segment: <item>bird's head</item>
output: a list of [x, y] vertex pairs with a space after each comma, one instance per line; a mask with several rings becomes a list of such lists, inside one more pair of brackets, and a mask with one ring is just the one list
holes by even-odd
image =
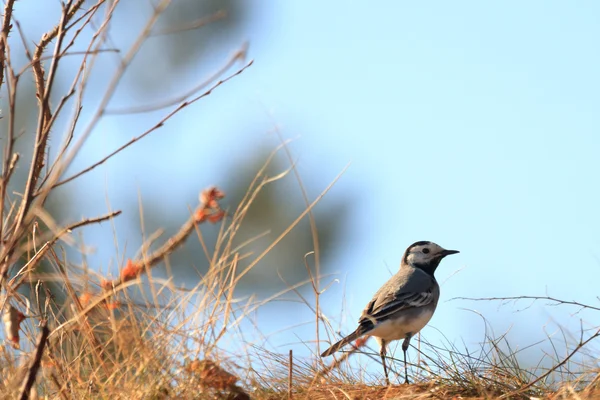
[[412, 267], [421, 269], [433, 276], [433, 274], [439, 265], [440, 261], [445, 257], [449, 255], [459, 253], [457, 250], [447, 250], [443, 248], [435, 243], [427, 241], [420, 241], [414, 243], [407, 248], [403, 258], [402, 263], [412, 266]]

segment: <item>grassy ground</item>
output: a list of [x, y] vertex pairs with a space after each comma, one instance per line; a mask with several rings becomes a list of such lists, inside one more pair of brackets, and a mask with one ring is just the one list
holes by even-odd
[[[253, 297], [237, 298], [235, 289], [244, 273], [238, 266], [245, 248], [235, 245], [235, 236], [254, 197], [265, 186], [259, 174], [243, 202], [226, 218], [221, 207], [225, 194], [215, 188], [205, 189], [199, 197], [199, 204], [172, 237], [163, 239], [154, 252], [142, 251], [139, 257], [125, 261], [116, 278], [111, 279], [70, 261], [58, 245], [49, 247], [43, 258], [51, 267], [43, 272], [23, 268], [7, 281], [10, 288], [29, 287], [29, 296], [15, 290], [7, 299], [3, 319], [6, 342], [0, 349], [0, 398], [12, 398], [24, 392], [28, 376], [32, 377], [32, 391], [42, 397], [52, 399], [284, 399], [288, 398], [327, 399], [591, 399], [600, 397], [597, 370], [589, 366], [595, 364], [594, 355], [589, 355], [587, 364], [575, 356], [596, 336], [590, 336], [574, 346], [566, 357], [557, 356], [551, 369], [531, 371], [520, 366], [517, 357], [504, 337], [488, 337], [476, 352], [451, 346], [441, 347], [421, 338], [411, 352], [419, 353], [417, 365], [411, 365], [411, 385], [380, 386], [381, 376], [368, 371], [365, 366], [380, 363], [375, 349], [367, 349], [367, 341], [359, 341], [353, 350], [338, 355], [326, 364], [316, 354], [306, 357], [275, 353], [257, 344], [243, 328], [256, 310], [277, 299], [257, 300]], [[171, 279], [153, 278], [151, 270], [187, 240], [202, 240], [202, 229], [220, 230], [215, 248], [205, 250], [211, 266], [194, 288], [177, 287]], [[330, 329], [319, 308], [319, 278], [313, 273], [307, 273], [311, 278], [304, 284], [314, 288], [314, 299], [302, 298], [315, 314], [315, 323], [320, 326], [319, 335]], [[64, 288], [67, 297], [61, 299], [41, 293], [42, 281]], [[366, 364], [353, 362], [357, 352], [372, 354]], [[389, 360], [393, 372], [401, 366], [401, 360]], [[249, 265], [256, 265], [266, 253], [260, 253]], [[28, 258], [36, 260], [43, 247]], [[295, 293], [291, 287], [279, 294]], [[305, 344], [308, 349], [315, 347], [313, 342]]]
[[[246, 328], [253, 325], [253, 313], [279, 296], [264, 300], [235, 295], [240, 280], [303, 219], [308, 218], [313, 230], [316, 266], [307, 268], [307, 286], [313, 289], [314, 298], [301, 297], [295, 285], [278, 294], [295, 293], [314, 314], [315, 338], [304, 346], [312, 350], [316, 341], [335, 336], [320, 308], [321, 285], [318, 264], [318, 243], [312, 209], [329, 188], [314, 200], [304, 194], [306, 209], [262, 253], [253, 255], [236, 236], [256, 195], [267, 185], [286, 175], [266, 176], [268, 158], [240, 204], [220, 205], [227, 200], [217, 187], [201, 191], [198, 202], [173, 236], [166, 238], [152, 232], [137, 258], [124, 261], [112, 278], [87, 268], [84, 252], [74, 261], [64, 249], [84, 245], [72, 234], [82, 227], [115, 219], [121, 212], [115, 211], [67, 225], [55, 221], [45, 208], [46, 200], [60, 187], [81, 177], [150, 134], [160, 129], [177, 113], [203, 99], [252, 65], [248, 61], [228, 77], [222, 74], [244, 58], [245, 48], [240, 49], [206, 82], [169, 103], [152, 108], [165, 113], [151, 127], [78, 173], [66, 174], [85, 141], [96, 131], [122, 78], [141, 47], [152, 35], [154, 25], [171, 1], [158, 0], [147, 23], [129, 49], [111, 49], [110, 30], [113, 14], [120, 1], [67, 0], [58, 11], [60, 18], [30, 49], [22, 33], [14, 0], [5, 0], [0, 35], [0, 86], [7, 108], [2, 110], [2, 173], [0, 181], [0, 302], [4, 339], [0, 347], [0, 398], [97, 399], [387, 399], [592, 399], [599, 398], [597, 356], [579, 357], [600, 332], [586, 336], [569, 348], [566, 356], [553, 356], [553, 364], [545, 370], [522, 368], [504, 338], [489, 337], [475, 353], [450, 346], [444, 348], [422, 341], [417, 365], [410, 366], [416, 384], [382, 387], [379, 376], [371, 376], [363, 365], [353, 362], [353, 353], [343, 353], [327, 365], [315, 354], [304, 358], [287, 354], [278, 354], [258, 345]], [[177, 286], [172, 279], [157, 279], [151, 269], [168, 261], [168, 256], [190, 239], [201, 242], [209, 267], [193, 288]], [[95, 93], [99, 101], [88, 106], [85, 94], [98, 57], [106, 51], [120, 54], [113, 73], [104, 93]], [[15, 123], [19, 97], [29, 95], [37, 108], [33, 132], [21, 132]], [[80, 68], [61, 75], [63, 82], [72, 81], [64, 93], [56, 93], [55, 79], [65, 57], [79, 57]], [[206, 228], [220, 232], [215, 247], [208, 248], [201, 234]], [[27, 55], [26, 66], [14, 66], [13, 50]], [[12, 182], [17, 167], [27, 171], [26, 182]], [[21, 90], [20, 82], [35, 81], [34, 93]], [[80, 122], [80, 111], [86, 105], [91, 120]], [[26, 164], [15, 149], [30, 149]], [[48, 138], [61, 132], [63, 139], [56, 138], [51, 152]], [[284, 143], [279, 150], [294, 165]], [[211, 21], [211, 17], [197, 23], [196, 29]], [[365, 342], [359, 342], [355, 351], [364, 351]], [[69, 123], [58, 126], [59, 116]], [[240, 260], [251, 260], [241, 269]], [[302, 183], [294, 168], [290, 172]], [[368, 363], [379, 363], [377, 355]]]

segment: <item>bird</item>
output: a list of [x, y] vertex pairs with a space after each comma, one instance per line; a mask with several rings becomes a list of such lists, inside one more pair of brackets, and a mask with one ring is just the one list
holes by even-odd
[[387, 346], [391, 341], [403, 339], [402, 347], [404, 358], [405, 385], [409, 383], [406, 355], [412, 337], [422, 329], [432, 318], [440, 296], [440, 289], [434, 273], [445, 256], [460, 253], [456, 250], [447, 250], [430, 241], [417, 241], [408, 247], [403, 255], [399, 271], [394, 275], [377, 291], [360, 316], [356, 330], [331, 346], [320, 355], [326, 357], [338, 351], [347, 344], [363, 336], [373, 336], [380, 346], [380, 354], [387, 385], [389, 386], [388, 372], [385, 359]]

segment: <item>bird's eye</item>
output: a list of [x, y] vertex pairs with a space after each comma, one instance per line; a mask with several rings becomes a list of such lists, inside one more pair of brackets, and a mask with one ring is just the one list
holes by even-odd
[[422, 253], [426, 254], [430, 253], [430, 249], [426, 248], [425, 247], [422, 251]]

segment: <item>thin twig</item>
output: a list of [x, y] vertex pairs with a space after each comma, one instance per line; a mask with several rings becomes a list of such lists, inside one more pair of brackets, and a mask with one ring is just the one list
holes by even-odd
[[352, 355], [357, 352], [360, 351], [360, 347], [364, 346], [366, 343], [366, 341], [359, 342], [360, 346], [358, 347], [353, 343], [349, 343], [352, 347], [350, 350], [343, 352], [339, 358], [335, 358], [333, 362], [328, 366], [322, 370], [318, 371], [313, 382], [317, 379], [323, 377], [327, 375], [332, 371], [337, 368], [346, 360]]
[[289, 360], [288, 381], [288, 399], [292, 400], [293, 396], [293, 351], [291, 348], [289, 351]]
[[[61, 56], [62, 43], [64, 39], [66, 32], [65, 28], [69, 20], [82, 5], [85, 0], [78, 0], [74, 5], [72, 0], [64, 6], [60, 22], [51, 30], [43, 35], [35, 50], [32, 63], [32, 67], [37, 89], [37, 96], [40, 106], [36, 136], [34, 144], [34, 152], [24, 196], [23, 197], [23, 209], [18, 217], [19, 223], [25, 216], [34, 194], [44, 161], [46, 149], [46, 145], [49, 135], [52, 116], [50, 108], [49, 100], [52, 88]], [[41, 61], [43, 53], [46, 48], [56, 37], [57, 39], [53, 54], [47, 79], [44, 78], [44, 73]], [[18, 223], [16, 229], [20, 228]]]
[[[55, 115], [58, 113], [67, 100], [77, 91], [77, 96], [73, 107], [74, 113], [71, 118], [70, 127], [65, 130], [65, 136], [53, 163], [46, 175], [40, 184], [35, 196], [38, 196], [43, 193], [42, 189], [47, 181], [53, 174], [54, 169], [61, 165], [62, 159], [73, 139], [75, 128], [78, 122], [83, 105], [83, 97], [86, 91], [86, 84], [91, 74], [87, 71], [92, 71], [94, 63], [99, 54], [101, 54], [100, 48], [104, 43], [98, 40], [99, 36], [107, 27], [117, 2], [114, 2], [113, 6], [108, 10], [108, 14], [105, 20], [101, 26], [94, 34], [88, 45], [76, 74], [66, 95], [61, 98], [56, 109]], [[98, 0], [97, 4], [83, 14], [87, 16], [87, 20], [83, 22], [82, 26], [77, 32], [75, 36], [85, 27], [91, 24], [92, 19], [104, 0]], [[46, 197], [50, 190], [44, 190]], [[55, 176], [55, 181], [59, 178]], [[90, 63], [87, 59], [91, 59]]]
[[349, 167], [347, 164], [338, 175], [334, 179], [316, 198], [286, 229], [268, 246], [239, 274], [236, 281], [240, 280], [274, 248], [293, 228], [297, 226], [300, 221], [307, 215], [334, 185], [341, 177]]
[[579, 307], [583, 309], [590, 309], [600, 311], [600, 307], [592, 306], [575, 301], [570, 301], [564, 300], [549, 296], [530, 296], [526, 295], [524, 296], [519, 296], [497, 297], [478, 298], [458, 297], [453, 298], [450, 300], [460, 300], [483, 301], [510, 301], [527, 300], [531, 300], [535, 301], [542, 300], [551, 301], [557, 303], [557, 305], [573, 305]]
[[42, 330], [36, 347], [36, 352], [31, 364], [29, 370], [27, 377], [23, 384], [19, 398], [19, 399], [24, 400], [28, 400], [32, 388], [35, 382], [36, 377], [41, 364], [41, 362], [44, 351], [50, 332], [50, 330], [47, 325], [47, 322], [45, 321], [42, 326]]
[[[152, 15], [147, 22], [139, 35], [129, 49], [121, 59], [118, 67], [109, 82], [99, 105], [96, 109], [87, 125], [83, 130], [77, 142], [73, 145], [68, 153], [64, 155], [62, 164], [53, 171], [51, 177], [49, 177], [49, 189], [56, 188], [58, 181], [86, 141], [105, 113], [107, 106], [117, 89], [126, 71], [144, 43], [149, 36], [153, 28], [160, 16], [167, 8], [172, 0], [163, 0], [154, 6], [154, 10]], [[108, 12], [112, 15], [113, 8], [118, 2], [115, 2]], [[106, 26], [107, 20], [102, 26]]]
[[236, 50], [222, 66], [197, 85], [184, 93], [175, 98], [162, 101], [158, 103], [138, 106], [111, 110], [110, 108], [106, 110], [106, 115], [129, 115], [139, 113], [143, 113], [155, 111], [174, 106], [185, 101], [188, 98], [199, 92], [222, 75], [238, 61], [243, 61], [246, 56], [248, 44], [244, 43], [240, 49]]
[[586, 345], [593, 340], [600, 337], [600, 328], [594, 334], [584, 341], [580, 340], [578, 344], [572, 352], [560, 362], [555, 365], [546, 372], [527, 384], [516, 391], [506, 394], [500, 397], [502, 399], [511, 397], [526, 391], [558, 369], [564, 365], [578, 352]]
[[[322, 318], [320, 312], [320, 281], [321, 277], [320, 268], [320, 250], [318, 230], [315, 218], [311, 208], [309, 209], [308, 216], [313, 244], [313, 252], [315, 263], [315, 272], [314, 277], [310, 267], [306, 261], [305, 255], [305, 265], [310, 277], [313, 290], [315, 297], [315, 324], [316, 346], [317, 354], [320, 354], [320, 322]], [[292, 155], [288, 145], [287, 146], [280, 131], [276, 128], [275, 130], [282, 145], [286, 155], [292, 167], [293, 172], [300, 189], [304, 201], [307, 208], [310, 206], [309, 196], [301, 178], [300, 174], [293, 161]]]
[[[83, 318], [81, 321], [87, 338], [90, 342], [92, 351], [106, 374], [110, 373], [104, 359], [107, 355], [101, 351], [101, 347], [99, 342], [95, 335], [94, 330], [88, 319]], [[52, 248], [49, 249], [56, 263], [57, 267], [62, 277], [62, 281], [70, 298], [73, 302], [78, 314], [83, 313], [84, 308], [79, 300], [62, 264], [59, 260], [58, 257]]]
[[6, 46], [9, 34], [12, 26], [11, 24], [12, 16], [15, 0], [8, 0], [5, 5], [3, 16], [2, 29], [0, 39], [0, 89], [2, 86], [4, 77], [5, 61], [5, 56]]
[[25, 273], [33, 268], [62, 236], [78, 228], [92, 224], [103, 222], [116, 217], [122, 213], [119, 209], [118, 211], [112, 212], [103, 216], [83, 220], [63, 228], [57, 233], [55, 234], [53, 238], [45, 243], [11, 280], [9, 284], [12, 287], [17, 278], [21, 277], [14, 286], [15, 291], [21, 284]]
[[184, 31], [195, 30], [209, 24], [223, 19], [227, 16], [227, 12], [224, 10], [218, 10], [218, 11], [210, 15], [203, 17], [191, 22], [178, 24], [176, 27], [169, 27], [155, 31], [150, 35], [155, 36], [167, 35], [184, 32]]
[[183, 225], [177, 233], [170, 238], [160, 247], [154, 252], [148, 256], [144, 256], [137, 260], [128, 260], [126, 265], [122, 270], [119, 278], [111, 281], [104, 281], [101, 286], [106, 290], [113, 290], [121, 285], [125, 282], [136, 278], [145, 271], [161, 262], [167, 256], [184, 243], [185, 241], [194, 230], [197, 224], [207, 221], [215, 223], [221, 220], [225, 214], [223, 210], [219, 207], [218, 201], [224, 197], [224, 193], [216, 188], [209, 188], [200, 194], [201, 203], [199, 207]]
[[172, 117], [184, 108], [211, 94], [212, 91], [218, 87], [241, 73], [253, 64], [251, 60], [249, 63], [232, 75], [224, 79], [219, 81], [208, 90], [202, 94], [188, 101], [185, 101], [181, 104], [178, 107], [163, 118], [150, 129], [126, 143], [102, 159], [81, 171], [55, 184], [53, 188], [63, 185], [79, 177], [101, 165], [117, 154], [154, 131], [160, 128]]
[[[0, 257], [0, 286], [4, 283], [10, 264], [9, 260], [16, 248], [16, 244], [31, 221], [26, 221], [34, 199], [37, 182], [40, 176], [44, 162], [47, 141], [50, 130], [50, 121], [52, 117], [49, 104], [49, 99], [60, 57], [60, 51], [65, 34], [65, 26], [69, 20], [83, 4], [84, 0], [78, 0], [75, 4], [70, 0], [63, 8], [60, 22], [50, 31], [43, 35], [35, 50], [32, 66], [37, 89], [37, 95], [40, 106], [37, 130], [34, 145], [34, 150], [22, 199], [15, 219], [12, 238], [9, 244], [4, 248]], [[57, 39], [54, 54], [50, 67], [47, 83], [44, 79], [44, 74], [40, 59], [45, 49], [55, 37]]]
[[[4, 28], [2, 30], [0, 39], [1, 53], [0, 74], [3, 74], [0, 78], [0, 89], [1, 87], [5, 69], [7, 70], [10, 77], [7, 81], [8, 102], [9, 106], [8, 119], [8, 124], [6, 136], [6, 143], [4, 150], [2, 176], [0, 184], [0, 200], [3, 204], [0, 208], [0, 240], [4, 240], [4, 206], [6, 203], [6, 190], [10, 180], [10, 176], [18, 159], [18, 154], [14, 165], [11, 165], [13, 156], [13, 149], [15, 142], [15, 122], [17, 85], [20, 79], [15, 74], [11, 63], [10, 48], [8, 45], [8, 34], [10, 30], [10, 16], [12, 13], [12, 7], [13, 1], [8, 1], [5, 10]], [[6, 251], [4, 249], [0, 256], [0, 269], [3, 268], [2, 263], [5, 258]]]

